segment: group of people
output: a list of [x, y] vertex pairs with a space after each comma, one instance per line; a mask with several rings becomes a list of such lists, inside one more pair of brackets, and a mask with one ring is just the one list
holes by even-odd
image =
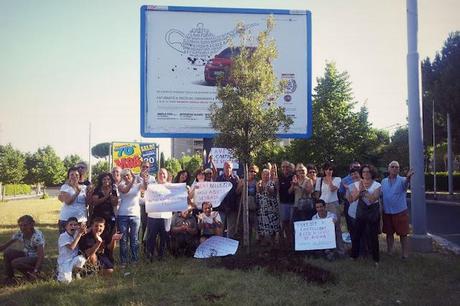
[[[187, 170], [181, 170], [173, 179], [165, 168], [160, 169], [156, 178], [149, 174], [150, 165], [148, 161], [142, 162], [140, 175], [136, 175], [129, 169], [113, 168], [111, 172], [100, 174], [94, 187], [86, 177], [86, 163], [80, 163], [68, 169], [66, 182], [62, 185], [58, 198], [62, 203], [58, 224], [59, 232], [58, 281], [70, 282], [86, 265], [106, 275], [112, 274], [114, 267], [114, 245], [119, 240], [119, 259], [121, 268], [138, 263], [141, 246], [147, 259], [162, 259], [167, 249], [174, 255], [192, 255], [199, 244], [214, 235], [224, 235], [229, 238], [240, 239], [242, 228], [242, 206], [240, 198], [244, 189], [244, 180], [239, 178], [233, 170], [232, 161], [225, 162], [220, 176], [211, 159], [210, 169], [199, 168], [193, 178]], [[409, 232], [409, 220], [406, 201], [406, 192], [413, 172], [409, 171], [406, 177], [399, 176], [399, 164], [395, 160], [388, 165], [389, 176], [380, 183], [375, 180], [377, 174], [374, 167], [353, 162], [350, 166], [348, 175], [342, 179], [334, 176], [334, 164], [327, 162], [322, 166], [323, 175], [319, 177], [317, 168], [313, 165], [294, 164], [283, 160], [280, 172], [275, 165], [268, 164], [262, 171], [258, 180], [259, 168], [252, 164], [248, 169], [248, 190], [249, 228], [252, 241], [264, 245], [281, 245], [287, 248], [293, 248], [294, 222], [316, 219], [331, 218], [335, 225], [337, 254], [345, 254], [341, 227], [342, 211], [352, 240], [351, 257], [355, 259], [369, 251], [375, 263], [379, 263], [379, 247], [380, 219], [383, 218], [383, 231], [386, 235], [388, 251], [393, 251], [395, 233], [401, 237], [402, 257], [407, 259], [408, 253], [407, 236]], [[45, 240], [43, 234], [34, 227], [35, 222], [31, 216], [26, 215], [19, 218], [18, 222], [20, 229], [9, 241], [0, 246], [0, 251], [6, 250], [4, 255], [7, 277], [12, 278], [16, 269], [35, 279], [43, 261]], [[185, 183], [188, 192], [187, 209], [180, 212], [147, 212], [145, 206], [145, 194], [149, 184]], [[198, 181], [230, 182], [232, 186], [222, 202], [214, 209], [210, 202], [194, 203], [194, 196]], [[24, 251], [6, 249], [17, 240], [24, 242]]]

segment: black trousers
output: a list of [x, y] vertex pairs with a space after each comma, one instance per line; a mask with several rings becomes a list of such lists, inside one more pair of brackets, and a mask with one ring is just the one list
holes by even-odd
[[374, 222], [357, 218], [355, 224], [352, 236], [352, 243], [351, 258], [358, 258], [361, 245], [361, 240], [363, 236], [367, 243], [369, 249], [375, 262], [379, 262], [379, 242], [378, 238], [379, 230], [380, 220], [378, 219]]

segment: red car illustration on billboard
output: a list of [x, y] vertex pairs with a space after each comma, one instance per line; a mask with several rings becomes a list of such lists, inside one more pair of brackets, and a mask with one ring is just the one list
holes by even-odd
[[[241, 47], [228, 47], [215, 56], [205, 65], [204, 74], [205, 80], [207, 84], [215, 86], [218, 80], [222, 77], [222, 84], [226, 85], [229, 81], [229, 74], [232, 63], [234, 57], [240, 55]], [[255, 49], [255, 47], [245, 47], [250, 49], [251, 54]]]

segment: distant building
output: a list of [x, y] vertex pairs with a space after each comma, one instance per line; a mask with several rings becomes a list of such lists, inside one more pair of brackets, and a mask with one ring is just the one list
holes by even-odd
[[171, 141], [171, 154], [173, 158], [180, 159], [184, 155], [191, 155], [198, 154], [202, 155], [203, 151], [203, 138], [173, 138]]

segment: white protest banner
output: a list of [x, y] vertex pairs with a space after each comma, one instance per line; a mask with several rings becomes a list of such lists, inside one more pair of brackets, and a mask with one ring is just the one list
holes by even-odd
[[195, 184], [194, 191], [194, 202], [199, 210], [202, 208], [202, 202], [211, 202], [214, 208], [219, 206], [225, 197], [232, 187], [232, 183], [228, 182], [199, 182]]
[[235, 158], [233, 156], [229, 150], [225, 148], [211, 148], [209, 155], [212, 155], [213, 160], [215, 167], [221, 169], [224, 167], [224, 163], [227, 161], [232, 161], [233, 165], [233, 169], [239, 169], [239, 161]]
[[187, 199], [188, 193], [187, 195], [186, 183], [180, 183], [176, 184], [149, 184], [145, 194], [146, 213], [157, 212], [169, 212], [182, 211], [186, 210], [188, 206]]
[[196, 258], [206, 258], [223, 256], [230, 255], [234, 255], [238, 249], [239, 241], [219, 236], [213, 236], [200, 244], [197, 249], [194, 256]]
[[324, 219], [317, 219], [309, 221], [304, 221], [294, 222], [295, 238], [295, 251], [309, 250], [313, 250], [328, 249], [336, 248], [335, 231], [335, 226], [332, 218], [326, 218]]

